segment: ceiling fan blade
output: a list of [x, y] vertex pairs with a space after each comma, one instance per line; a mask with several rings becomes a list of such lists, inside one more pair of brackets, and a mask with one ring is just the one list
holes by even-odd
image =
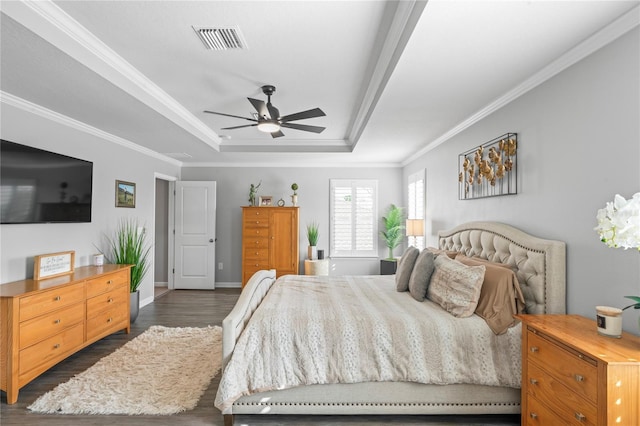
[[285, 116], [280, 118], [280, 122], [285, 122], [318, 117], [327, 115], [319, 108], [315, 108], [309, 110], [296, 113]]
[[257, 120], [250, 118], [234, 115], [224, 113], [209, 111], [205, 110], [204, 112], [218, 115], [236, 118], [242, 119], [254, 122], [258, 123], [257, 122]]
[[268, 110], [271, 118], [274, 119], [278, 119], [280, 116], [279, 110], [275, 107], [274, 107], [270, 102], [266, 104]]
[[257, 123], [255, 124], [245, 125], [235, 126], [231, 127], [221, 128], [221, 130], [229, 130], [248, 127], [253, 127], [258, 125]]
[[265, 118], [266, 117], [268, 119], [272, 118], [270, 115], [266, 105], [264, 101], [251, 98], [247, 98], [256, 110], [261, 118]]
[[280, 132], [282, 131], [278, 131], [276, 132], [272, 132], [271, 134], [272, 138], [276, 138], [284, 136], [284, 133]]
[[282, 127], [290, 128], [298, 130], [312, 132], [316, 133], [320, 133], [325, 130], [325, 127], [313, 126], [301, 124], [291, 123], [282, 123], [281, 126]]

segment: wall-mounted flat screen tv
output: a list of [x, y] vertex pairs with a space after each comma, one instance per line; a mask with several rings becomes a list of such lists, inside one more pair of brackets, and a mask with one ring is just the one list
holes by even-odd
[[93, 162], [75, 158], [0, 139], [0, 208], [1, 224], [91, 222]]

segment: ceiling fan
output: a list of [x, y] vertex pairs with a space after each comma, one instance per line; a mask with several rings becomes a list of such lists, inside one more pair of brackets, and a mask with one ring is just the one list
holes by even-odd
[[321, 133], [326, 127], [313, 126], [302, 124], [290, 123], [293, 121], [324, 116], [326, 115], [320, 108], [316, 108], [284, 116], [280, 116], [279, 110], [271, 104], [271, 97], [277, 88], [271, 85], [265, 85], [260, 88], [267, 97], [267, 103], [261, 100], [251, 98], [247, 98], [257, 111], [257, 118], [250, 118], [229, 114], [204, 110], [204, 112], [219, 115], [243, 119], [254, 122], [254, 124], [251, 124], [222, 128], [222, 130], [229, 130], [247, 127], [257, 126], [258, 130], [266, 133], [270, 133], [273, 138], [285, 136], [280, 129], [287, 128], [317, 133]]

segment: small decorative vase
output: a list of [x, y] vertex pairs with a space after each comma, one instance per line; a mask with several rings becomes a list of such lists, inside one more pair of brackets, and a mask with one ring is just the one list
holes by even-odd
[[293, 206], [297, 206], [298, 199], [297, 198], [297, 194], [295, 194], [291, 195], [291, 197]]
[[316, 260], [318, 259], [317, 246], [308, 246], [308, 259], [311, 260]]

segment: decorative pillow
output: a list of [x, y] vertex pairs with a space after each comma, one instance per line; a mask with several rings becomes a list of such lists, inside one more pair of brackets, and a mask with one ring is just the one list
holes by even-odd
[[483, 318], [495, 334], [502, 334], [518, 322], [512, 316], [524, 312], [525, 302], [518, 280], [513, 270], [507, 265], [493, 262], [479, 258], [470, 258], [460, 254], [455, 260], [469, 266], [485, 265], [486, 269], [479, 299], [475, 312], [479, 316]]
[[433, 253], [434, 257], [438, 255], [443, 254], [447, 256], [452, 259], [456, 259], [455, 258], [459, 253], [459, 252], [440, 249], [433, 247], [427, 247], [426, 251], [427, 250]]
[[408, 286], [411, 296], [418, 301], [422, 302], [426, 297], [427, 290], [435, 267], [434, 262], [435, 257], [433, 253], [427, 250], [423, 250], [419, 255], [415, 263], [410, 277]]
[[398, 292], [408, 291], [409, 287], [409, 280], [416, 260], [420, 252], [417, 248], [412, 246], [407, 248], [398, 263], [395, 277], [396, 283], [396, 288]]
[[427, 297], [456, 317], [464, 318], [472, 315], [477, 307], [483, 281], [485, 270], [485, 266], [467, 266], [446, 256], [437, 256], [434, 261], [435, 269], [428, 287]]

